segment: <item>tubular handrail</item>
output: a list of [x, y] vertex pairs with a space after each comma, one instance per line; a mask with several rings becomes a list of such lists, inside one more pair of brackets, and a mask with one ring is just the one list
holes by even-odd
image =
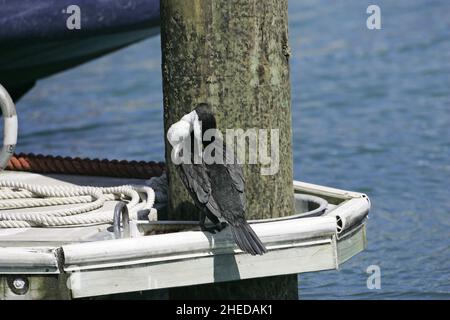
[[17, 141], [18, 129], [18, 123], [16, 111], [14, 103], [7, 91], [0, 83], [0, 105], [4, 120], [4, 131], [3, 144], [2, 148], [0, 152], [0, 171], [2, 171], [7, 165], [10, 159], [13, 155]]

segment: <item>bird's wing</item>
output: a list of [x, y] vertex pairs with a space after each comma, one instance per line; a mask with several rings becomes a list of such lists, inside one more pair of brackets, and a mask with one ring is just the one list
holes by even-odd
[[243, 193], [245, 190], [245, 179], [243, 173], [242, 165], [238, 163], [237, 157], [233, 150], [226, 147], [225, 143], [223, 143], [223, 152], [225, 156], [224, 158], [225, 166], [233, 182], [235, 188], [239, 191]]
[[[245, 179], [243, 173], [243, 168], [242, 164], [239, 164], [236, 154], [233, 154], [234, 151], [232, 149], [228, 149], [225, 144], [223, 148], [225, 156], [225, 167], [231, 178], [233, 183], [234, 188], [238, 191], [239, 201], [243, 209], [243, 212], [245, 212], [246, 205], [245, 188]], [[228, 161], [229, 159], [234, 161]]]
[[226, 149], [226, 144], [220, 145], [221, 141], [216, 140], [214, 143], [219, 143], [220, 148], [216, 149], [218, 152], [222, 152], [225, 158], [224, 164], [210, 164], [206, 165], [211, 185], [211, 196], [207, 206], [214, 215], [218, 213], [232, 225], [241, 224], [245, 219], [245, 182], [242, 170], [242, 166], [235, 161], [231, 163], [225, 159], [230, 156], [232, 151]]
[[180, 164], [179, 169], [180, 167], [181, 172], [180, 176], [184, 184], [191, 194], [191, 196], [195, 196], [201, 204], [205, 204], [209, 201], [211, 193], [211, 186], [209, 178], [207, 174], [205, 164]]
[[234, 187], [240, 192], [244, 192], [245, 186], [245, 181], [242, 168], [242, 164], [240, 164], [234, 151], [232, 148], [228, 148], [223, 140], [217, 137], [212, 144], [217, 158], [223, 160], [223, 164], [233, 182]]

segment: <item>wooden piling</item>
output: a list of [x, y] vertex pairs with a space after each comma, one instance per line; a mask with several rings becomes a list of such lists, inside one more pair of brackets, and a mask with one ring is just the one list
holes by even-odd
[[[196, 104], [205, 101], [211, 104], [215, 112], [219, 128], [224, 134], [228, 128], [279, 130], [279, 169], [274, 175], [261, 175], [261, 164], [246, 164], [243, 169], [246, 181], [247, 219], [271, 218], [293, 214], [294, 210], [292, 175], [292, 147], [289, 60], [287, 0], [161, 0], [161, 33], [165, 131], [184, 114], [190, 112]], [[172, 289], [171, 296], [181, 298], [256, 298], [295, 299], [297, 295], [297, 275], [287, 275], [268, 278]], [[198, 215], [191, 200], [173, 166], [170, 155], [171, 148], [166, 140], [166, 159], [169, 183], [169, 219], [197, 219]]]

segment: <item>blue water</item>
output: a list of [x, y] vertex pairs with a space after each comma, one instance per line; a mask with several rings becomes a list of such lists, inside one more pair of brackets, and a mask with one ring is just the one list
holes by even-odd
[[[341, 270], [306, 274], [299, 276], [299, 296], [304, 299], [442, 298], [450, 300], [450, 4], [449, 0], [343, 1], [292, 1], [290, 5], [290, 40], [292, 51], [291, 60], [295, 179], [367, 193], [371, 198], [373, 206], [368, 224], [368, 249], [344, 264]], [[163, 134], [160, 39], [156, 37], [111, 55], [40, 82], [18, 105], [20, 128], [18, 151], [72, 156], [146, 160], [163, 160]], [[370, 3], [381, 6], [382, 30], [366, 29], [366, 8]], [[366, 268], [377, 264], [381, 269], [381, 289], [368, 290]]]

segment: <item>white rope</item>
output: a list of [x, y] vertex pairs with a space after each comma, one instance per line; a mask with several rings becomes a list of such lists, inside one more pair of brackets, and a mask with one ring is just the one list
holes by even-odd
[[32, 196], [33, 194], [30, 192], [26, 190], [19, 190], [15, 191], [5, 188], [4, 189], [0, 189], [0, 200], [7, 199], [11, 199], [28, 198]]
[[[67, 186], [58, 186], [38, 185], [15, 181], [5, 181], [0, 181], [0, 228], [52, 227], [99, 224], [100, 223], [111, 223], [113, 219], [113, 212], [92, 212], [102, 207], [106, 201], [117, 200], [128, 201], [127, 206], [131, 215], [135, 214], [140, 210], [151, 209], [155, 201], [155, 194], [152, 188], [145, 186], [134, 186], [128, 185], [113, 187]], [[31, 212], [15, 211], [10, 209], [18, 209], [67, 205], [79, 204], [79, 206], [50, 211]]]

